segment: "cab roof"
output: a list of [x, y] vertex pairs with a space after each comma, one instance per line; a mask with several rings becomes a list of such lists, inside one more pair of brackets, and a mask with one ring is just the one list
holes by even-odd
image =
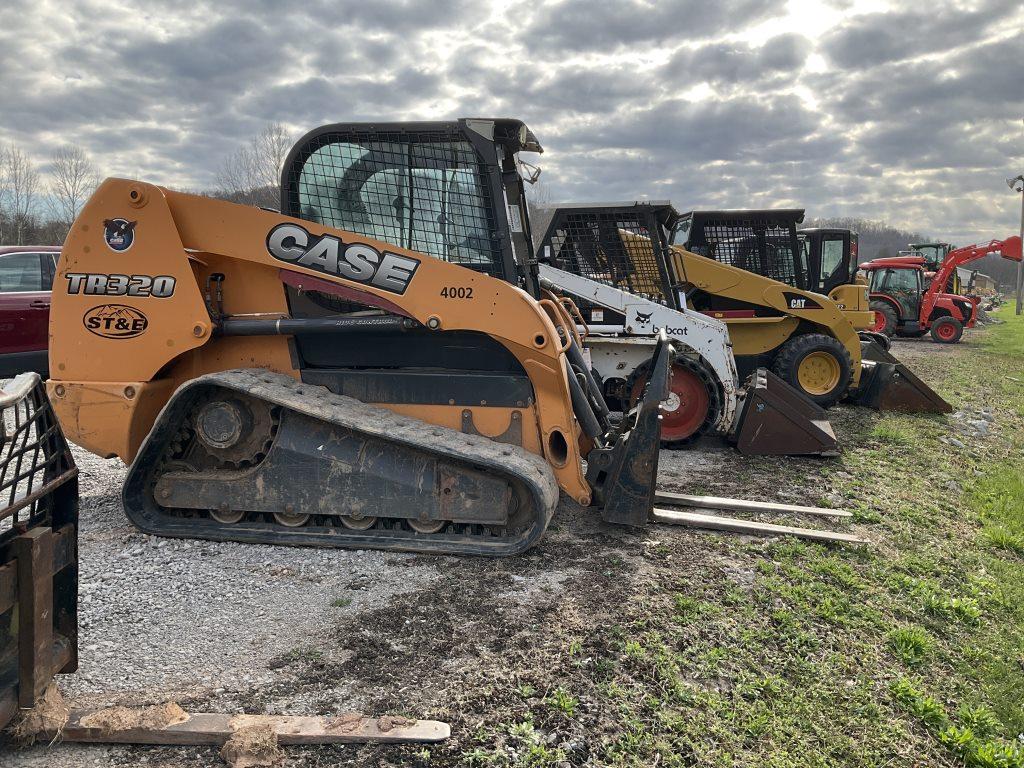
[[924, 258], [919, 256], [900, 256], [898, 257], [881, 258], [859, 264], [858, 268], [865, 271], [884, 268], [898, 268], [923, 270], [926, 262]]

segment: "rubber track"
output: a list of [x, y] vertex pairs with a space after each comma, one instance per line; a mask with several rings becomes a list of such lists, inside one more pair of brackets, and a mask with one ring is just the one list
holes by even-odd
[[[144, 532], [163, 536], [257, 543], [407, 551], [435, 554], [475, 554], [497, 556], [519, 553], [538, 543], [557, 505], [560, 491], [547, 461], [519, 447], [441, 427], [332, 393], [323, 387], [301, 383], [287, 376], [259, 369], [243, 369], [215, 373], [196, 378], [181, 385], [161, 412], [130, 468], [122, 494], [127, 517]], [[450, 463], [460, 462], [485, 469], [518, 485], [532, 502], [534, 524], [513, 537], [441, 532], [427, 535], [405, 530], [352, 530], [338, 525], [289, 528], [273, 522], [244, 521], [225, 525], [210, 518], [184, 517], [164, 511], [152, 498], [153, 477], [169, 444], [182, 424], [181, 402], [189, 403], [196, 390], [205, 388], [233, 390], [374, 438], [386, 440], [438, 456]]]

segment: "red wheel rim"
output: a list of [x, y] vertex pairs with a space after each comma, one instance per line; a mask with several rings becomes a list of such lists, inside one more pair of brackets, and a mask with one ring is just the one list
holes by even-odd
[[887, 324], [885, 313], [875, 310], [874, 313], [874, 324], [871, 330], [875, 332], [884, 332]]
[[940, 338], [946, 341], [953, 339], [955, 335], [955, 327], [950, 323], [943, 323], [938, 326], [936, 333]]
[[[662, 405], [661, 439], [668, 442], [681, 440], [689, 437], [699, 430], [707, 417], [710, 404], [710, 399], [704, 383], [699, 376], [689, 369], [673, 366], [671, 371], [670, 396]], [[646, 380], [638, 380], [634, 385], [631, 395], [631, 402], [635, 403], [640, 397]]]

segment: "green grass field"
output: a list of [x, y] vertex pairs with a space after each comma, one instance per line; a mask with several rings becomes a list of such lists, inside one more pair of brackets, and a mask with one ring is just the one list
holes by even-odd
[[[886, 415], [858, 419], [862, 433], [844, 435], [847, 449], [840, 462], [822, 468], [855, 504], [856, 519], [876, 544], [860, 549], [840, 549], [786, 539], [768, 546], [727, 537], [708, 537], [714, 554], [753, 569], [750, 587], [742, 589], [716, 569], [689, 571], [638, 596], [621, 623], [572, 640], [564, 651], [580, 661], [558, 690], [539, 700], [525, 719], [481, 732], [480, 747], [463, 753], [465, 765], [558, 766], [567, 756], [536, 735], [573, 720], [580, 697], [597, 702], [606, 719], [586, 764], [629, 766], [876, 766], [917, 765], [1024, 766], [1024, 321], [1009, 310], [998, 314], [1006, 323], [988, 328], [949, 360], [938, 388], [960, 407], [989, 408], [996, 415], [991, 435], [960, 450], [941, 438], [958, 434], [945, 417]], [[490, 749], [499, 733], [511, 751]]]

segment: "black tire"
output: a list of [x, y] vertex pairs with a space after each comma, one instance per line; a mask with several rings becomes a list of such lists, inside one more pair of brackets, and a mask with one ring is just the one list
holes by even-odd
[[[774, 373], [814, 402], [825, 408], [831, 407], [844, 397], [849, 387], [852, 376], [852, 359], [847, 349], [837, 340], [830, 336], [812, 333], [791, 337], [779, 349], [772, 366]], [[827, 353], [838, 363], [839, 374], [835, 385], [826, 392], [810, 392], [801, 385], [798, 374], [802, 362], [813, 353]]]
[[955, 343], [959, 342], [963, 334], [963, 326], [961, 322], [955, 318], [948, 316], [944, 316], [939, 318], [932, 323], [930, 331], [931, 337], [935, 342], [942, 343]]
[[896, 312], [890, 304], [884, 301], [877, 300], [870, 302], [869, 309], [884, 316], [885, 320], [885, 325], [883, 329], [873, 332], [885, 335], [890, 338], [896, 333], [898, 322], [898, 317]]

